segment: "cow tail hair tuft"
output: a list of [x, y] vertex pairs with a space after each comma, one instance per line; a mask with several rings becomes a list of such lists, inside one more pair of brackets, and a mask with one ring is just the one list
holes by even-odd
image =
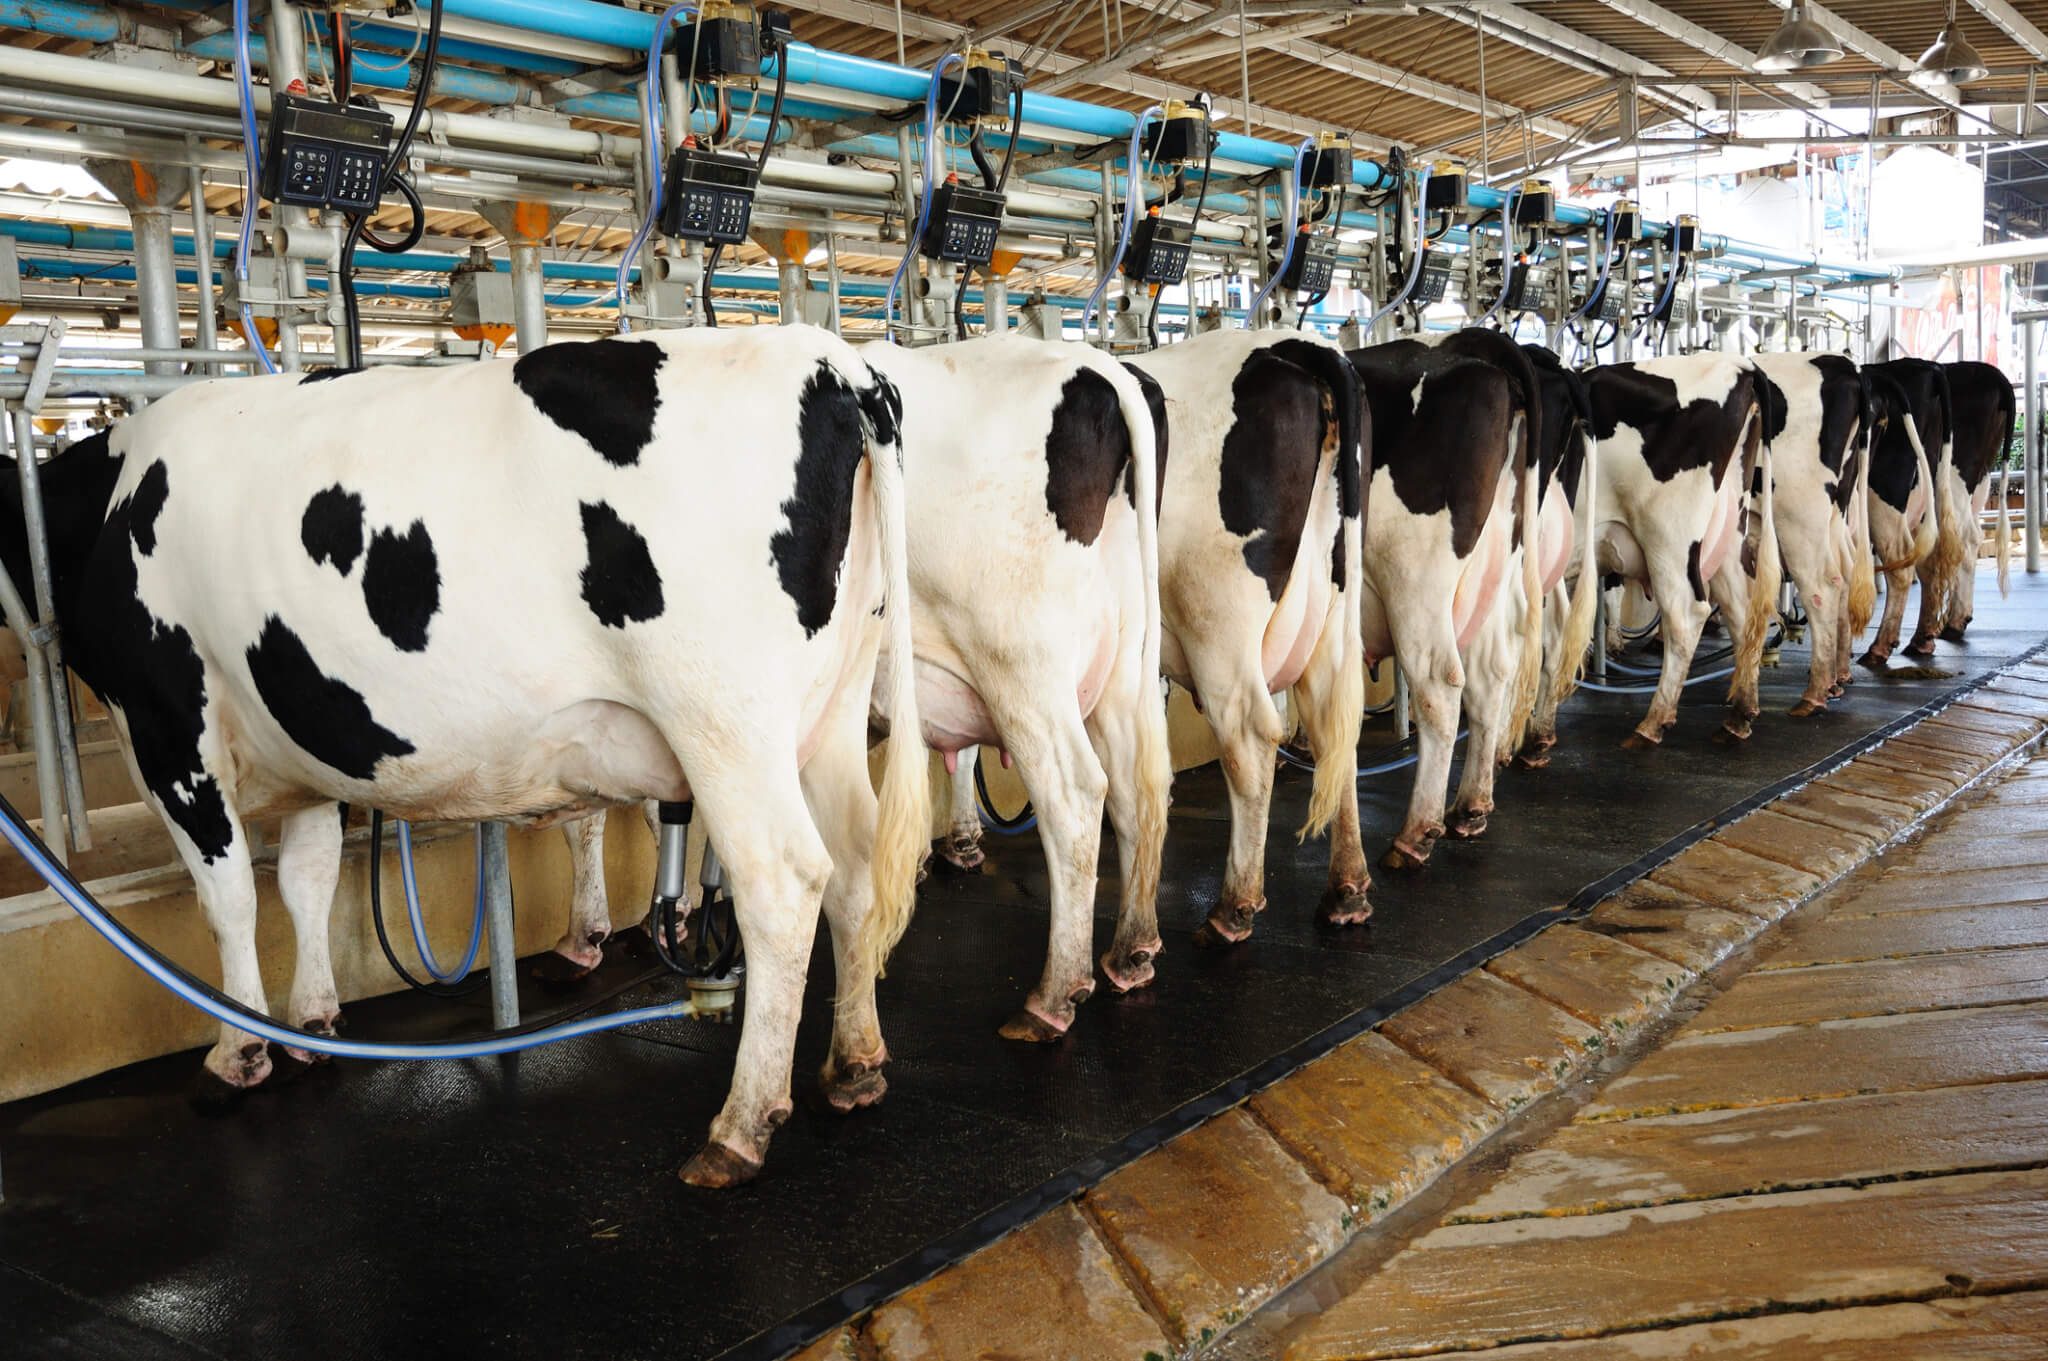
[[1875, 613], [1877, 593], [1877, 571], [1872, 542], [1869, 502], [1869, 479], [1875, 448], [1875, 434], [1866, 430], [1848, 518], [1849, 546], [1849, 631], [1852, 640], [1860, 638]]
[[871, 863], [874, 902], [860, 940], [859, 954], [865, 977], [841, 988], [841, 1001], [863, 996], [866, 983], [882, 976], [888, 956], [908, 927], [915, 907], [916, 876], [929, 836], [931, 815], [928, 767], [915, 693], [900, 398], [889, 379], [868, 370], [869, 387], [861, 392], [862, 419], [869, 446], [870, 483], [880, 535], [885, 591], [884, 611], [891, 662], [887, 708], [890, 730], [881, 783], [876, 833]]
[[1539, 495], [1540, 469], [1536, 450], [1530, 438], [1531, 427], [1526, 412], [1517, 420], [1520, 448], [1516, 456], [1520, 500], [1523, 613], [1520, 621], [1521, 647], [1513, 677], [1502, 750], [1511, 753], [1521, 748], [1536, 702], [1542, 675], [1542, 615]]
[[2010, 510], [2008, 502], [2009, 479], [2004, 471], [2014, 432], [2017, 415], [2015, 395], [2009, 381], [2002, 389], [2003, 416], [2002, 437], [1998, 446], [1997, 462], [2000, 470], [1995, 488], [1998, 504], [1996, 523], [1996, 554], [1999, 590], [2002, 599], [2010, 596]]
[[1572, 591], [1559, 645], [1561, 660], [1555, 676], [1552, 704], [1562, 704], [1575, 690], [1585, 668], [1597, 616], [1598, 595], [1600, 588], [1596, 539], [1599, 462], [1591, 432], [1581, 427], [1581, 436], [1587, 445], [1582, 462], [1575, 512], [1580, 561], [1577, 581]]
[[1127, 886], [1135, 901], [1149, 902], [1156, 898], [1162, 867], [1172, 773], [1165, 704], [1158, 690], [1162, 622], [1159, 593], [1158, 504], [1158, 438], [1144, 388], [1119, 364], [1104, 362], [1099, 369], [1114, 385], [1124, 417], [1132, 462], [1131, 471], [1145, 616], [1135, 738], [1137, 803], [1139, 839], [1133, 850], [1133, 883]]
[[1917, 474], [1928, 489], [1928, 508], [1915, 528], [1910, 563], [1886, 564], [1891, 570], [1910, 565], [1917, 569], [1923, 565], [1932, 565], [1931, 560], [1939, 542], [1940, 532], [1938, 508], [1942, 504], [1933, 469], [1918, 433], [1917, 425], [1909, 412], [1903, 417], [1908, 435], [1915, 452]]
[[[1363, 499], [1370, 442], [1357, 379], [1348, 358], [1331, 348], [1337, 364], [1321, 376], [1337, 409], [1336, 444], [1332, 465], [1337, 491], [1344, 585], [1327, 614], [1307, 675], [1333, 674], [1316, 712], [1310, 713], [1307, 688], [1297, 683], [1290, 708], [1307, 728], [1316, 760], [1309, 807], [1296, 842], [1322, 835], [1356, 798], [1356, 752], [1363, 723], [1365, 700], [1362, 623]], [[1346, 407], [1354, 414], [1349, 421], [1342, 418]]]
[[1747, 616], [1736, 659], [1735, 683], [1750, 677], [1752, 684], [1759, 673], [1769, 630], [1778, 617], [1777, 603], [1783, 580], [1782, 562], [1775, 524], [1773, 455], [1770, 443], [1760, 438], [1755, 461], [1759, 533], [1755, 571], [1750, 582]]

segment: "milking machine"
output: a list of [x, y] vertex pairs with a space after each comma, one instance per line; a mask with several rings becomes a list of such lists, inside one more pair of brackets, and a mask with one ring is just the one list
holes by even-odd
[[[687, 895], [687, 843], [693, 808], [691, 800], [658, 804], [658, 859], [648, 927], [657, 955], [665, 967], [685, 980], [690, 994], [689, 1015], [729, 1023], [735, 1019], [735, 1003], [744, 969], [738, 927], [723, 867], [712, 844], [706, 840], [699, 877], [703, 900], [693, 913]], [[686, 935], [684, 921], [695, 916]]]
[[[1116, 312], [1113, 345], [1159, 347], [1158, 304], [1162, 289], [1184, 282], [1208, 192], [1214, 153], [1221, 136], [1211, 125], [1211, 104], [1207, 94], [1190, 101], [1168, 100], [1157, 119], [1145, 128], [1142, 140], [1148, 164], [1173, 171], [1173, 185], [1161, 201], [1147, 208], [1134, 225], [1128, 206], [1122, 215], [1118, 235], [1125, 242], [1116, 264], [1127, 282]], [[1189, 167], [1199, 161], [1201, 169], [1192, 212], [1185, 224], [1165, 217], [1165, 209], [1186, 198]]]

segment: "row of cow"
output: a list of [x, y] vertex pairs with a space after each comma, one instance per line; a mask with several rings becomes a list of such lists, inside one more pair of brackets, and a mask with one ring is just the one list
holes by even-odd
[[[1013, 761], [1035, 807], [1052, 883], [1047, 963], [1004, 1035], [1056, 1039], [1095, 987], [1091, 914], [1104, 812], [1116, 833], [1122, 904], [1102, 975], [1119, 991], [1146, 984], [1161, 943], [1155, 911], [1171, 772], [1158, 676], [1187, 688], [1217, 735], [1234, 819], [1222, 890], [1200, 939], [1241, 942], [1265, 904], [1262, 865], [1277, 746], [1297, 728], [1317, 763], [1305, 835], [1330, 835], [1326, 921], [1356, 924], [1371, 913], [1355, 777], [1367, 668], [1392, 656], [1408, 680], [1419, 745], [1413, 796], [1384, 864], [1419, 865], [1440, 836], [1483, 832], [1499, 763], [1542, 764], [1593, 634], [1596, 593], [1618, 577], [1642, 583], [1663, 614], [1664, 674], [1633, 743], [1661, 740], [1707, 615], [1718, 606], [1737, 651], [1728, 733], [1746, 735], [1784, 563], [1802, 592], [1817, 641], [1807, 712], [1834, 694], [1874, 599], [1872, 550], [1892, 589], [1881, 653], [1916, 569], [1927, 591], [1917, 645], [1967, 623], [1980, 483], [1963, 459], [1965, 382], [1929, 365], [1855, 367], [1831, 356], [1686, 356], [1577, 373], [1486, 330], [1353, 352], [1288, 331], [1211, 333], [1122, 365], [1084, 346], [995, 338], [925, 350], [845, 343], [804, 327], [683, 332], [565, 345], [466, 369], [329, 372], [196, 384], [49, 461], [43, 475], [56, 598], [72, 665], [110, 706], [137, 784], [164, 819], [220, 943], [224, 991], [262, 1011], [248, 818], [281, 817], [278, 881], [299, 947], [286, 1020], [321, 1035], [340, 1018], [327, 941], [347, 803], [407, 818], [565, 822], [580, 873], [564, 960], [591, 968], [611, 927], [599, 870], [604, 806], [694, 799], [726, 866], [750, 963], [744, 1027], [729, 1098], [685, 1178], [720, 1185], [752, 1177], [789, 1104], [791, 1051], [818, 914], [831, 927], [838, 998], [823, 1090], [841, 1110], [874, 1102], [886, 1088], [874, 980], [908, 920], [931, 816], [923, 750], [943, 751], [956, 793], [938, 854], [969, 868], [981, 858], [968, 774], [983, 744]], [[226, 1025], [205, 1066], [231, 1088], [262, 1083], [273, 1061], [259, 1038]], [[0, 558], [22, 580], [28, 549], [17, 505], [0, 533]], [[1461, 710], [1471, 741], [1455, 799], [1445, 790]], [[869, 777], [869, 743], [892, 733], [878, 795]]]

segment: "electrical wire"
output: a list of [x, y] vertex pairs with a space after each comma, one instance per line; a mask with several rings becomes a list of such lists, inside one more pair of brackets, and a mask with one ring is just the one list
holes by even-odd
[[[358, 59], [366, 70], [382, 73], [405, 69], [419, 53], [425, 30], [418, 5], [411, 7], [414, 20], [414, 36], [411, 48], [402, 59], [393, 64], [385, 65], [375, 64], [366, 60]], [[352, 48], [355, 40], [351, 39]]]
[[1609, 276], [1614, 248], [1614, 238], [1618, 214], [1610, 206], [1606, 211], [1606, 219], [1603, 248], [1598, 279], [1587, 295], [1586, 301], [1567, 318], [1568, 322], [1576, 322], [1584, 318], [1591, 309], [1603, 299]]
[[1511, 283], [1518, 232], [1514, 219], [1514, 208], [1521, 189], [1518, 182], [1508, 193], [1502, 206], [1502, 234], [1501, 287], [1493, 302], [1474, 326], [1482, 326], [1490, 322], [1498, 312], [1506, 298]]
[[[618, 309], [617, 328], [623, 333], [632, 330], [625, 309], [630, 272], [658, 218], [661, 208], [665, 170], [664, 156], [663, 102], [661, 93], [660, 60], [670, 26], [679, 15], [697, 16], [696, 5], [680, 0], [666, 8], [657, 22], [649, 44], [644, 91], [642, 134], [649, 167], [648, 207], [644, 218], [622, 254], [616, 274], [614, 294]], [[683, 74], [686, 93], [692, 90], [698, 39], [693, 35], [690, 69]], [[685, 136], [689, 135], [690, 99], [685, 93]], [[693, 29], [701, 30], [701, 24], [693, 24]]]

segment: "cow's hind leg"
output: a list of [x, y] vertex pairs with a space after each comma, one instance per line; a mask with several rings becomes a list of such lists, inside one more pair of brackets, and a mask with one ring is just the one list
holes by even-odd
[[1647, 714], [1623, 745], [1633, 750], [1661, 744], [1663, 732], [1676, 722], [1678, 704], [1710, 606], [1696, 591], [1683, 561], [1668, 553], [1649, 554], [1650, 593], [1661, 615], [1659, 631], [1663, 641], [1660, 677]]
[[[308, 1033], [332, 1036], [340, 1030], [341, 1014], [333, 971], [329, 928], [342, 855], [343, 829], [338, 805], [330, 803], [287, 815], [282, 822], [277, 871], [280, 894], [292, 921], [296, 940], [296, 956], [287, 1020]], [[325, 1060], [326, 1055], [288, 1047], [287, 1056], [301, 1064]]]
[[602, 810], [564, 823], [562, 829], [569, 848], [572, 871], [572, 902], [567, 930], [551, 951], [534, 965], [534, 973], [541, 981], [562, 986], [587, 976], [603, 962], [603, 944], [612, 933], [603, 852], [606, 812]]
[[979, 758], [979, 746], [967, 746], [957, 753], [953, 770], [949, 773], [949, 807], [948, 828], [945, 836], [935, 842], [933, 848], [942, 862], [965, 872], [973, 872], [981, 867], [985, 859], [981, 844], [983, 830], [975, 794], [975, 775]]
[[1567, 583], [1561, 581], [1545, 598], [1543, 634], [1544, 657], [1536, 702], [1525, 739], [1514, 758], [1517, 765], [1529, 769], [1543, 768], [1550, 763], [1550, 750], [1556, 745], [1559, 681], [1566, 669], [1580, 665], [1580, 659], [1563, 656], [1563, 633], [1570, 602]]
[[1494, 805], [1495, 770], [1509, 711], [1519, 635], [1513, 621], [1519, 605], [1519, 573], [1502, 590], [1493, 611], [1468, 650], [1463, 705], [1468, 731], [1461, 777], [1447, 820], [1449, 834], [1460, 839], [1475, 839], [1484, 833]]
[[980, 689], [1036, 810], [1050, 883], [1049, 944], [1042, 978], [1019, 1011], [1000, 1028], [1004, 1038], [1041, 1042], [1060, 1038], [1071, 1025], [1077, 1005], [1093, 993], [1093, 905], [1107, 782], [1070, 691], [1058, 709], [1026, 694], [1021, 705], [991, 686]]
[[833, 943], [837, 987], [831, 1048], [821, 1073], [821, 1090], [831, 1108], [845, 1112], [880, 1101], [887, 1086], [882, 1070], [888, 1056], [877, 1016], [875, 981], [862, 964], [860, 941], [874, 902], [871, 862], [879, 808], [870, 780], [865, 737], [865, 711], [858, 704], [841, 706], [852, 712], [835, 715], [832, 728], [803, 770], [802, 783], [807, 804], [832, 863], [822, 903]]
[[1118, 993], [1144, 986], [1152, 980], [1155, 960], [1163, 948], [1157, 920], [1157, 896], [1172, 776], [1162, 698], [1157, 676], [1144, 672], [1142, 637], [1133, 630], [1085, 727], [1107, 780], [1106, 807], [1117, 845], [1121, 883], [1118, 920], [1112, 945], [1099, 961], [1106, 977]]
[[[682, 1179], [695, 1185], [718, 1188], [749, 1180], [759, 1172], [771, 1134], [792, 1112], [789, 1090], [795, 1034], [820, 905], [834, 866], [806, 808], [793, 750], [744, 752], [723, 760], [683, 761], [709, 833], [727, 873], [746, 954], [747, 972], [743, 1022], [728, 1099], [712, 1124], [708, 1143], [681, 1170]], [[669, 733], [671, 745], [681, 754], [692, 750], [683, 733]]]
[[1367, 895], [1372, 882], [1363, 846], [1357, 795], [1357, 728], [1339, 706], [1356, 697], [1362, 708], [1361, 656], [1358, 640], [1346, 636], [1351, 626], [1344, 612], [1334, 604], [1315, 652], [1295, 689], [1303, 732], [1316, 763], [1318, 786], [1327, 780], [1338, 796], [1329, 828], [1330, 850], [1327, 885], [1318, 907], [1318, 919], [1330, 926], [1363, 925], [1373, 912]]
[[[1739, 565], [1739, 553], [1731, 552], [1728, 561], [1709, 583], [1710, 602], [1717, 607], [1735, 663], [1740, 657], [1740, 640], [1745, 637], [1750, 615], [1749, 578]], [[1717, 741], [1738, 741], [1751, 735], [1753, 720], [1760, 714], [1759, 675], [1755, 669], [1746, 674], [1738, 664], [1730, 681], [1728, 696], [1729, 710]]]
[[1450, 591], [1433, 598], [1403, 598], [1389, 603], [1396, 655], [1409, 691], [1411, 716], [1416, 726], [1417, 759], [1409, 809], [1402, 827], [1380, 863], [1387, 869], [1416, 868], [1426, 862], [1444, 830], [1443, 813], [1465, 677], [1450, 613]]
[[1265, 910], [1264, 857], [1277, 745], [1284, 733], [1276, 708], [1254, 666], [1210, 679], [1199, 674], [1200, 659], [1196, 659], [1198, 692], [1206, 699], [1204, 713], [1216, 737], [1231, 807], [1231, 834], [1219, 899], [1193, 937], [1199, 947], [1239, 943], [1251, 934], [1257, 912]]
[[1882, 572], [1885, 588], [1885, 602], [1875, 639], [1859, 660], [1866, 667], [1882, 670], [1899, 645], [1908, 595], [1913, 578], [1913, 569], [1909, 565]]

